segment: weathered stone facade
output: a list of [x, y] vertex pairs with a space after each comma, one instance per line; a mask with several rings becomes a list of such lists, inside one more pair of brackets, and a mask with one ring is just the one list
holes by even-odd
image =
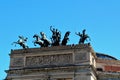
[[[115, 80], [120, 80], [120, 76], [119, 78], [120, 73], [119, 72], [115, 73], [109, 73], [105, 70], [107, 70], [105, 66], [107, 66], [101, 59], [97, 58], [97, 57], [91, 46], [87, 44], [79, 44], [81, 45], [76, 45], [60, 46], [50, 47], [36, 48], [32, 48], [24, 50], [24, 49], [15, 50], [11, 50], [10, 57], [10, 65], [9, 70], [6, 70], [7, 74], [6, 80], [107, 80], [115, 78]], [[115, 65], [119, 65], [119, 60], [118, 62], [117, 60], [118, 64]], [[110, 76], [109, 79], [106, 77]], [[103, 69], [102, 70], [102, 71], [99, 70]], [[98, 68], [98, 72], [97, 70]]]

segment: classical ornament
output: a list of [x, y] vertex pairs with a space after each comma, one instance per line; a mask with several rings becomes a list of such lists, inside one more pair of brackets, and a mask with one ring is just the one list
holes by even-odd
[[74, 63], [72, 61], [72, 54], [60, 54], [58, 55], [50, 55], [36, 56], [30, 56], [26, 57], [26, 65], [27, 67], [34, 66], [39, 66], [52, 65], [59, 65], [70, 64]]
[[44, 32], [40, 32], [41, 38], [42, 42], [43, 40], [44, 46], [44, 47], [48, 47], [50, 45], [50, 41], [48, 40]]
[[80, 37], [79, 44], [84, 44], [85, 40], [86, 40], [86, 42], [88, 37], [90, 41], [90, 37], [86, 34], [85, 33], [86, 30], [85, 29], [82, 31], [82, 35], [80, 32], [76, 33], [74, 33]]
[[63, 40], [62, 41], [62, 45], [66, 45], [68, 40], [69, 40], [70, 31], [67, 31], [64, 36]]
[[50, 29], [52, 33], [51, 42], [52, 40], [52, 46], [59, 46], [60, 44], [61, 37], [61, 33], [62, 32], [58, 31], [59, 30], [51, 27], [53, 26], [50, 26]]
[[44, 44], [39, 35], [36, 34], [32, 37], [36, 39], [37, 40], [33, 41], [35, 47], [37, 43], [39, 45], [41, 45], [39, 46], [44, 47]]
[[37, 39], [34, 41], [33, 42], [36, 47], [36, 44], [40, 45], [42, 47], [48, 47], [50, 44], [50, 42], [47, 38], [44, 32], [40, 32], [41, 37], [38, 35], [36, 34], [32, 37]]
[[28, 38], [27, 37], [25, 38], [22, 36], [18, 36], [19, 38], [17, 42], [13, 42], [12, 45], [15, 44], [15, 47], [17, 43], [18, 44], [24, 49], [28, 48], [28, 46], [26, 44]]
[[[65, 34], [63, 39], [62, 40], [61, 42], [61, 32], [57, 29], [56, 29], [51, 26], [50, 25], [50, 30], [52, 33], [52, 35], [50, 39], [51, 39], [51, 41], [47, 38], [45, 33], [44, 32], [40, 32], [40, 35], [36, 34], [34, 34], [33, 38], [35, 38], [35, 39], [33, 42], [35, 47], [37, 43], [40, 47], [42, 47], [55, 46], [66, 45], [67, 45], [67, 44], [69, 40], [70, 31], [67, 31]], [[80, 37], [79, 44], [84, 44], [85, 41], [87, 41], [87, 37], [90, 41], [90, 37], [85, 33], [87, 31], [84, 29], [81, 34], [80, 32], [76, 33], [74, 33]], [[15, 44], [19, 44], [23, 49], [25, 49], [29, 47], [24, 43], [26, 43], [28, 38], [24, 38], [23, 36], [19, 36], [19, 40], [16, 42], [11, 43], [16, 45], [15, 46], [17, 45]]]

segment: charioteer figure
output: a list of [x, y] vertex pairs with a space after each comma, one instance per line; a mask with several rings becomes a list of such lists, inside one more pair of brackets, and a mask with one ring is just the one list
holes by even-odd
[[56, 38], [56, 29], [54, 27], [53, 29], [51, 25], [50, 27], [50, 31], [52, 32], [52, 39], [51, 37], [53, 44], [55, 42]]
[[51, 42], [52, 40], [52, 46], [59, 46], [60, 44], [61, 37], [61, 33], [62, 32], [58, 31], [59, 30], [51, 27], [53, 26], [50, 26], [50, 30], [52, 33]]
[[85, 29], [82, 31], [82, 35], [80, 32], [76, 33], [74, 33], [80, 37], [79, 44], [84, 44], [85, 40], [86, 42], [88, 37], [90, 41], [91, 40], [89, 36], [86, 34], [85, 35], [86, 30]]

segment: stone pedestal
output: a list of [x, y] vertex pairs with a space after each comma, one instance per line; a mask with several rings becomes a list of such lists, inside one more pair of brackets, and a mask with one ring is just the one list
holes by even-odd
[[7, 75], [6, 80], [97, 80], [96, 77], [96, 70], [95, 72], [96, 64], [95, 59], [96, 57], [94, 52], [90, 45], [86, 44], [82, 44], [80, 45], [76, 45], [70, 46], [72, 45], [66, 46], [57, 46], [53, 47], [37, 48], [32, 48], [24, 50], [23, 49], [19, 50], [12, 50], [10, 54], [10, 66], [9, 70], [5, 71], [7, 72]]

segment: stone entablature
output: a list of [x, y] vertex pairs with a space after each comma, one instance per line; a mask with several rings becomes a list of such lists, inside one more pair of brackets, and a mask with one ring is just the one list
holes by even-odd
[[15, 69], [7, 70], [6, 72], [13, 75], [19, 75], [24, 74], [22, 75], [28, 74], [35, 73], [39, 72], [40, 73], [52, 72], [53, 73], [66, 72], [75, 72], [73, 71], [77, 72], [88, 71], [93, 69], [92, 66], [88, 65], [68, 65], [66, 66], [55, 66], [49, 67], [51, 66], [47, 67], [39, 67], [29, 68], [19, 69]]
[[32, 80], [36, 80], [36, 78], [40, 79], [44, 78], [42, 79], [48, 80], [49, 77], [53, 80], [55, 79], [56, 80], [60, 78], [71, 78], [73, 80], [76, 78], [78, 80], [83, 78], [84, 76], [85, 80], [91, 79], [90, 78], [90, 76], [94, 76], [92, 77], [95, 78], [94, 80], [96, 80], [96, 72], [93, 70], [92, 66], [88, 65], [74, 65], [70, 66], [57, 67], [53, 67], [45, 68], [46, 67], [39, 68], [41, 67], [31, 68], [17, 69], [9, 70], [7, 71], [8, 75], [8, 77], [6, 78], [10, 79], [12, 78], [14, 80], [15, 78], [15, 80], [19, 79], [23, 79], [27, 80], [28, 79]]
[[57, 51], [62, 50], [75, 49], [85, 49], [85, 50], [94, 52], [91, 46], [87, 44], [81, 44], [77, 45], [73, 45], [61, 46], [57, 46], [45, 47], [37, 48], [33, 48], [21, 49], [11, 50], [11, 54], [16, 53], [20, 54], [21, 53], [28, 53], [32, 52], [45, 51]]
[[96, 70], [96, 58], [95, 53], [90, 45], [86, 44], [79, 44], [81, 45], [76, 45], [60, 46], [46, 47], [38, 48], [22, 49], [16, 50], [12, 50], [10, 56], [10, 69], [6, 71], [7, 73], [7, 78], [5, 79], [9, 80], [11, 79], [14, 80], [49, 80], [47, 79], [56, 80], [80, 80], [78, 79], [87, 80], [97, 80], [96, 75], [97, 77]]
[[[95, 60], [95, 56], [94, 52], [91, 47], [90, 45], [86, 44], [82, 44], [80, 45], [76, 45], [70, 46], [72, 45], [66, 46], [59, 46], [53, 47], [37, 48], [32, 48], [24, 50], [25, 49], [21, 50], [12, 50], [10, 56], [11, 57], [10, 64], [10, 69], [11, 69], [15, 68], [14, 69], [26, 67], [39, 67], [53, 65], [60, 65], [75, 64], [92, 64], [92, 59], [89, 58], [94, 58], [94, 62]], [[91, 55], [94, 57], [89, 56]]]
[[[77, 50], [78, 49], [83, 49], [89, 52], [95, 53], [94, 52], [94, 51], [90, 45], [86, 44], [80, 44], [78, 45], [73, 45], [61, 46], [57, 46], [45, 47], [37, 48], [33, 48], [21, 49], [11, 50], [11, 54], [9, 55], [13, 55], [14, 53], [17, 54], [23, 53], [21, 54], [26, 53], [26, 54], [29, 53], [40, 52], [44, 51], [42, 52], [49, 51], [58, 51], [63, 50], [67, 50], [71, 49], [69, 50], [73, 49]], [[94, 55], [95, 57], [95, 54]]]

